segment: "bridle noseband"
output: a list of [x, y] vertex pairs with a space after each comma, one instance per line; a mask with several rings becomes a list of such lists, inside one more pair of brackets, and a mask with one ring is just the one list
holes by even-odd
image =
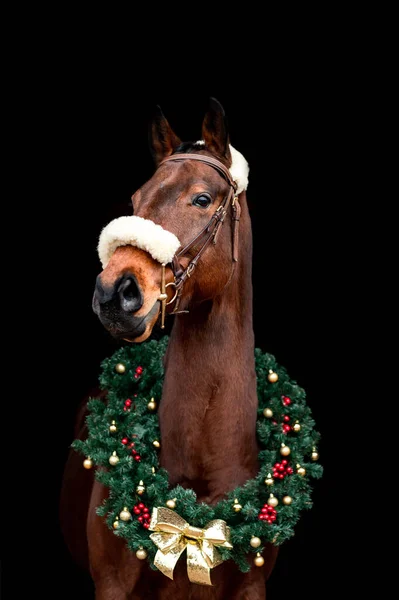
[[[219, 230], [225, 219], [230, 203], [232, 207], [233, 231], [233, 262], [238, 262], [238, 227], [241, 210], [236, 194], [237, 186], [226, 166], [217, 159], [199, 154], [177, 154], [166, 158], [159, 164], [158, 168], [165, 163], [171, 161], [195, 160], [213, 167], [230, 184], [229, 192], [204, 228], [199, 232], [195, 238], [174, 255], [171, 262], [162, 265], [161, 293], [159, 297], [161, 304], [161, 328], [164, 328], [166, 306], [176, 302], [175, 306], [171, 314], [188, 311], [178, 311], [181, 299], [184, 283], [192, 274], [200, 258], [210, 243], [216, 244]], [[187, 254], [191, 248], [202, 244], [198, 252], [184, 270], [178, 258]], [[165, 285], [165, 269], [168, 265], [173, 273], [174, 281]], [[166, 289], [170, 285], [176, 289], [173, 297], [168, 303]]]

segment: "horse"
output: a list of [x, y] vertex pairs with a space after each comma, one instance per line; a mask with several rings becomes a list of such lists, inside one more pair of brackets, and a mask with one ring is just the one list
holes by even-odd
[[[199, 502], [216, 503], [227, 493], [255, 476], [258, 472], [256, 431], [257, 401], [254, 353], [251, 221], [246, 199], [249, 166], [243, 156], [231, 146], [225, 112], [220, 103], [212, 98], [202, 124], [202, 139], [197, 142], [181, 142], [158, 106], [149, 127], [149, 143], [156, 167], [154, 174], [132, 197], [134, 217], [122, 217], [104, 228], [99, 240], [99, 254], [104, 267], [96, 281], [92, 307], [102, 324], [115, 338], [141, 344], [150, 337], [158, 322], [163, 328], [165, 315], [175, 314], [164, 363], [165, 373], [159, 416], [162, 445], [159, 457], [160, 465], [169, 471], [170, 486], [180, 485], [194, 490]], [[241, 573], [230, 560], [212, 569], [212, 587], [190, 583], [183, 561], [178, 561], [172, 581], [140, 560], [103, 523], [96, 511], [108, 492], [81, 464], [73, 451], [66, 466], [62, 495], [63, 527], [67, 544], [78, 562], [89, 567], [96, 591], [96, 600], [182, 599], [201, 600], [261, 600], [266, 598], [266, 582], [274, 567], [278, 550], [269, 543], [263, 552], [264, 565], [260, 568], [252, 564], [248, 573]], [[84, 405], [75, 432], [77, 437], [85, 438]]]

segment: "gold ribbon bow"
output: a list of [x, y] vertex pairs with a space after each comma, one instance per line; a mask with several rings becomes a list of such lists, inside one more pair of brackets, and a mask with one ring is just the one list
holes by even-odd
[[210, 577], [210, 569], [224, 561], [216, 547], [221, 546], [229, 548], [233, 547], [230, 542], [230, 530], [224, 521], [219, 519], [211, 521], [202, 529], [190, 526], [182, 517], [172, 510], [163, 507], [153, 508], [149, 530], [156, 532], [149, 536], [158, 549], [154, 562], [155, 566], [165, 575], [173, 580], [173, 570], [182, 552], [187, 548], [187, 571], [189, 579], [192, 583], [207, 585], [212, 585]]

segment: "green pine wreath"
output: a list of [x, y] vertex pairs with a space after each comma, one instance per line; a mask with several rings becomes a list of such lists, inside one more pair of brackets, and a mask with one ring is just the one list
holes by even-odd
[[[278, 364], [273, 356], [255, 348], [258, 402], [257, 435], [260, 451], [258, 456], [260, 468], [256, 477], [230, 492], [215, 506], [197, 502], [195, 491], [177, 486], [170, 490], [167, 471], [159, 467], [157, 446], [162, 443], [156, 407], [161, 400], [164, 373], [163, 359], [169, 339], [166, 335], [161, 340], [121, 348], [110, 358], [103, 361], [99, 384], [107, 393], [107, 399], [90, 399], [88, 406], [90, 413], [87, 418], [88, 436], [86, 440], [75, 440], [72, 446], [86, 457], [86, 467], [97, 464], [96, 478], [109, 489], [109, 497], [97, 510], [117, 536], [124, 538], [132, 552], [142, 548], [146, 551], [152, 568], [157, 548], [149, 537], [148, 514], [155, 507], [175, 505], [177, 513], [193, 526], [202, 528], [212, 519], [223, 519], [230, 528], [232, 549], [219, 547], [223, 560], [233, 559], [243, 573], [250, 569], [249, 555], [261, 552], [266, 543], [281, 544], [293, 535], [302, 510], [312, 508], [310, 478], [321, 478], [323, 470], [318, 463], [317, 445], [321, 436], [314, 428], [315, 424], [305, 400], [305, 391], [290, 379], [285, 369]], [[269, 508], [270, 493], [279, 501], [274, 510]], [[255, 548], [249, 544], [252, 537], [260, 537], [261, 545]], [[119, 517], [126, 508], [131, 515], [126, 522]], [[281, 456], [282, 444], [290, 449], [289, 455]]]

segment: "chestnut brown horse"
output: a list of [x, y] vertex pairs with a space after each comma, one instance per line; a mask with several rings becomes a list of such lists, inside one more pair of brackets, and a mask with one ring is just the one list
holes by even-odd
[[[165, 375], [159, 418], [162, 442], [160, 465], [168, 470], [171, 484], [192, 488], [200, 501], [212, 504], [221, 500], [225, 494], [255, 476], [258, 470], [256, 432], [257, 405], [252, 314], [252, 239], [250, 218], [246, 201], [246, 184], [234, 182], [237, 154], [247, 170], [246, 161], [230, 146], [224, 110], [213, 98], [202, 125], [202, 141], [182, 144], [159, 109], [150, 125], [150, 145], [157, 168], [153, 176], [132, 196], [134, 215], [163, 228], [161, 236], [169, 232], [180, 244], [178, 253], [164, 261], [151, 246], [156, 238], [112, 244], [103, 249], [105, 268], [98, 276], [92, 306], [103, 324], [115, 337], [141, 343], [148, 338], [161, 315], [165, 292], [169, 303], [165, 312], [176, 312], [165, 361]], [[95, 585], [97, 600], [158, 599], [260, 600], [266, 598], [266, 582], [274, 565], [278, 549], [269, 545], [263, 553], [265, 563], [262, 569], [253, 565], [248, 573], [242, 574], [231, 560], [212, 569], [212, 587], [189, 583], [184, 561], [178, 561], [173, 581], [153, 570], [126, 548], [125, 542], [108, 529], [95, 510], [106, 496], [107, 490], [81, 467], [81, 459], [71, 456], [65, 474], [63, 506], [66, 511], [64, 529], [69, 546], [80, 561], [89, 565]], [[85, 436], [82, 424], [76, 435]], [[163, 272], [169, 286], [165, 288], [162, 281]]]

